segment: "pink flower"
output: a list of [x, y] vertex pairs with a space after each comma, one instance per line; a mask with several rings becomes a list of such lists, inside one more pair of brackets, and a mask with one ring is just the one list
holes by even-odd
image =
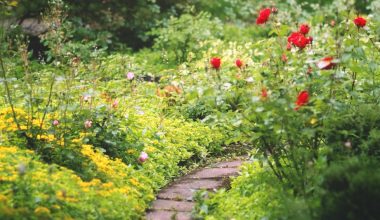
[[58, 126], [59, 125], [59, 121], [58, 120], [54, 120], [52, 124], [54, 125], [52, 126]]
[[276, 13], [274, 14], [278, 13], [278, 8], [274, 7], [271, 8], [272, 13]]
[[84, 95], [83, 97], [83, 101], [87, 102], [91, 101], [91, 95]]
[[118, 100], [114, 100], [114, 102], [112, 104], [112, 108], [117, 108], [119, 103], [119, 101]]
[[288, 59], [286, 55], [287, 54], [282, 54], [281, 60], [285, 63], [289, 60]]
[[141, 152], [139, 157], [138, 160], [142, 163], [144, 163], [148, 158], [148, 154], [145, 152]]
[[84, 123], [85, 128], [88, 129], [92, 127], [92, 121], [90, 120], [86, 120]]
[[133, 72], [129, 72], [126, 74], [126, 78], [129, 80], [133, 80], [135, 76]]
[[292, 47], [292, 45], [289, 41], [287, 44], [286, 50], [290, 51]]

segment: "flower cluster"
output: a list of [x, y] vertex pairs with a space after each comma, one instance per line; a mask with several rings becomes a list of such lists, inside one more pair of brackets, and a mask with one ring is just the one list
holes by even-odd
[[301, 26], [300, 24], [299, 30], [298, 32], [294, 32], [288, 37], [288, 41], [287, 48], [289, 50], [291, 49], [292, 45], [297, 47], [300, 49], [304, 49], [307, 45], [312, 43], [313, 42], [313, 38], [311, 36], [307, 37], [308, 34], [310, 30], [310, 26], [306, 24], [302, 24]]

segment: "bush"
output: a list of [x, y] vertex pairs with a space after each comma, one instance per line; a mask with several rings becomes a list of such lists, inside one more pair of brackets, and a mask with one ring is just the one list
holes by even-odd
[[333, 152], [332, 157], [360, 155], [364, 155], [380, 159], [380, 152], [379, 148], [380, 142], [380, 116], [378, 113], [380, 110], [380, 106], [371, 104], [363, 104], [359, 106], [352, 106], [342, 111], [338, 111], [335, 115], [326, 120], [326, 126], [325, 133], [327, 144], [333, 148]]
[[[241, 175], [232, 181], [231, 189], [229, 191], [221, 190], [214, 194], [203, 193], [198, 195], [198, 201], [195, 211], [199, 218], [203, 218], [208, 220], [225, 219], [310, 219], [310, 215], [306, 203], [301, 199], [296, 199], [293, 195], [291, 190], [284, 189], [276, 178], [271, 172], [267, 164], [263, 165], [257, 161], [242, 166]], [[210, 198], [203, 199], [206, 194]]]
[[324, 175], [324, 180], [322, 185], [323, 193], [321, 196], [320, 219], [340, 219], [344, 220], [365, 219], [374, 220], [380, 218], [380, 211], [377, 204], [380, 198], [380, 191], [379, 187], [380, 179], [380, 165], [378, 161], [369, 160], [365, 158], [358, 157], [341, 162], [337, 162], [331, 165]]
[[168, 54], [169, 58], [174, 55], [175, 60], [179, 63], [186, 61], [190, 52], [195, 51], [206, 50], [208, 45], [201, 45], [199, 44], [207, 40], [212, 40], [221, 37], [222, 29], [222, 25], [219, 20], [211, 18], [210, 14], [206, 13], [201, 13], [195, 16], [188, 14], [183, 14], [178, 18], [172, 17], [168, 22], [166, 27], [153, 30], [152, 34], [156, 36], [154, 47], [159, 50], [161, 50]]

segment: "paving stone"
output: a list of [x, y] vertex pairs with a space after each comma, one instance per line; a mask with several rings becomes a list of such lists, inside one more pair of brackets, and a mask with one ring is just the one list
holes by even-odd
[[235, 168], [207, 168], [200, 170], [193, 174], [187, 176], [184, 178], [191, 179], [197, 179], [216, 178], [223, 178], [227, 177], [234, 176], [238, 175], [238, 170]]
[[184, 179], [186, 180], [182, 180], [172, 185], [171, 187], [183, 189], [215, 189], [219, 188], [223, 186], [223, 181], [211, 179]]
[[235, 160], [237, 161], [221, 162], [210, 166], [210, 167], [199, 170], [189, 175], [182, 177], [180, 180], [173, 183], [165, 189], [161, 190], [157, 196], [157, 200], [153, 202], [151, 211], [147, 213], [146, 218], [149, 220], [191, 220], [191, 211], [195, 204], [189, 201], [193, 201], [193, 196], [196, 190], [201, 189], [211, 190], [229, 186], [225, 182], [229, 182], [228, 177], [238, 175], [238, 167], [244, 162], [239, 160]]
[[189, 212], [179, 212], [160, 210], [154, 210], [156, 211], [149, 212], [146, 217], [147, 219], [148, 220], [191, 220], [191, 213]]
[[196, 203], [191, 202], [181, 201], [165, 200], [159, 199], [155, 201], [154, 201], [152, 205], [152, 210], [163, 210], [172, 211], [187, 212], [191, 212], [195, 204]]
[[192, 201], [192, 199], [194, 191], [192, 190], [187, 189], [175, 188], [169, 187], [171, 188], [163, 189], [157, 196], [158, 199], [174, 200], [181, 201]]
[[244, 161], [237, 160], [235, 161], [221, 162], [210, 166], [210, 167], [217, 168], [237, 168], [241, 166]]

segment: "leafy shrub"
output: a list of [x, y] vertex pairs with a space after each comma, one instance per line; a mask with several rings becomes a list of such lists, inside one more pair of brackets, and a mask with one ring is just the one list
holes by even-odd
[[321, 196], [320, 219], [380, 219], [380, 211], [377, 206], [380, 196], [379, 184], [380, 180], [380, 175], [379, 162], [370, 160], [366, 158], [359, 157], [340, 162], [336, 162], [330, 166], [324, 175], [324, 179], [322, 185], [323, 192]]
[[[38, 161], [38, 156], [31, 151], [26, 150], [22, 150], [16, 147], [8, 147], [0, 146], [0, 171], [1, 177], [0, 192], [0, 217], [6, 219], [18, 219], [27, 217], [33, 219], [72, 218], [77, 218], [96, 219], [100, 218], [107, 219], [129, 219], [137, 217], [139, 212], [144, 211], [144, 206], [141, 202], [138, 191], [144, 192], [144, 200], [153, 198], [151, 189], [139, 186], [130, 184], [130, 186], [120, 185], [122, 183], [113, 181], [101, 182], [98, 178], [88, 182], [83, 181], [70, 170], [54, 165], [45, 164]], [[125, 180], [134, 179], [135, 182], [146, 181], [137, 173], [131, 168], [124, 166], [123, 173], [118, 173], [117, 177], [124, 176]], [[87, 204], [92, 204], [90, 208]], [[113, 175], [109, 173], [106, 175]]]
[[203, 49], [207, 49], [207, 44], [202, 46], [198, 43], [208, 40], [211, 40], [220, 37], [222, 30], [222, 25], [219, 20], [211, 18], [210, 14], [205, 13], [201, 13], [195, 16], [188, 14], [183, 14], [178, 18], [172, 17], [168, 22], [166, 27], [153, 30], [152, 34], [156, 36], [154, 47], [160, 50], [162, 50], [169, 54], [169, 57], [173, 53], [176, 60], [179, 63], [186, 61], [190, 52], [194, 51], [198, 51]]
[[365, 104], [358, 106], [351, 106], [344, 110], [337, 113], [339, 116], [329, 118], [326, 122], [326, 128], [325, 132], [327, 144], [333, 148], [334, 150], [332, 157], [337, 157], [345, 155], [365, 155], [380, 158], [379, 143], [380, 145], [380, 117], [378, 113], [380, 109], [379, 105], [369, 104]]
[[221, 190], [214, 194], [209, 194], [209, 199], [202, 199], [202, 195], [198, 195], [198, 203], [195, 210], [199, 217], [210, 220], [219, 219], [306, 219], [310, 219], [310, 214], [307, 206], [302, 199], [295, 199], [290, 191], [284, 190], [274, 175], [270, 172], [270, 168], [266, 165], [261, 164], [257, 161], [242, 166], [241, 175], [232, 181], [231, 189], [229, 191]]

